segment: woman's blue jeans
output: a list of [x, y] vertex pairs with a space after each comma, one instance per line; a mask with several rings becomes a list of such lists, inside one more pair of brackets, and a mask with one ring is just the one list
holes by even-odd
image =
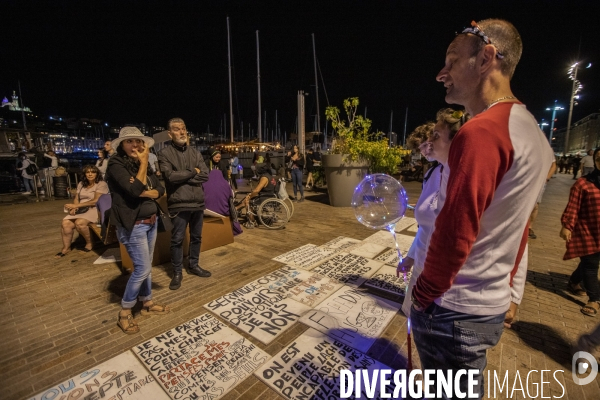
[[122, 301], [122, 308], [131, 308], [136, 304], [138, 300], [143, 301], [151, 300], [152, 296], [151, 287], [151, 277], [153, 253], [157, 234], [157, 223], [153, 224], [136, 224], [130, 232], [123, 227], [117, 227], [117, 235], [120, 243], [124, 245], [133, 263], [133, 272], [128, 281]]
[[25, 190], [26, 192], [30, 192], [34, 191], [33, 186], [33, 180], [28, 178], [22, 177], [24, 184]]
[[304, 195], [302, 183], [302, 170], [298, 168], [293, 168], [291, 173], [292, 177], [293, 188], [294, 194], [294, 198], [295, 196], [296, 198], [298, 187], [302, 198]]

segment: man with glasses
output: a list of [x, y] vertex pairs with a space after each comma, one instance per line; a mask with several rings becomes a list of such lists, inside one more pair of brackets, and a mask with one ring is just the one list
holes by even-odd
[[187, 130], [184, 121], [180, 118], [173, 118], [167, 123], [168, 134], [172, 141], [171, 145], [163, 149], [158, 156], [160, 170], [164, 176], [167, 193], [168, 210], [173, 224], [170, 249], [172, 258], [173, 276], [169, 286], [172, 291], [180, 288], [182, 279], [183, 255], [183, 242], [187, 226], [189, 225], [190, 239], [189, 273], [202, 277], [211, 277], [210, 272], [199, 267], [199, 260], [203, 220], [203, 214], [205, 207], [204, 194], [202, 183], [208, 181], [208, 170], [199, 151], [189, 146]]
[[[441, 185], [446, 197], [437, 217], [434, 231], [428, 249], [423, 272], [418, 279], [412, 294], [411, 319], [415, 340], [423, 368], [447, 370], [478, 369], [476, 393], [483, 395], [483, 371], [486, 365], [486, 349], [493, 347], [501, 337], [505, 315], [511, 302], [512, 279], [522, 258], [527, 240], [528, 219], [550, 168], [551, 150], [535, 119], [511, 91], [510, 82], [522, 52], [521, 38], [514, 26], [504, 20], [490, 19], [475, 23], [458, 34], [447, 49], [444, 66], [436, 78], [446, 89], [446, 103], [462, 105], [474, 117], [459, 130], [452, 143], [448, 161], [450, 173], [447, 183]], [[462, 390], [467, 391], [467, 376], [463, 375], [459, 385]]]

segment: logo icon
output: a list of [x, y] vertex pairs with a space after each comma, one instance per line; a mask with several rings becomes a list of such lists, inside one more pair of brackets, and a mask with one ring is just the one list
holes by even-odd
[[[591, 382], [595, 379], [598, 372], [598, 364], [594, 356], [589, 353], [583, 351], [579, 351], [574, 354], [572, 360], [572, 375], [574, 383], [578, 385], [586, 385]], [[583, 374], [588, 370], [591, 365], [591, 372], [587, 377], [583, 378], [579, 378], [576, 374]], [[584, 359], [588, 362], [576, 362], [580, 359]]]

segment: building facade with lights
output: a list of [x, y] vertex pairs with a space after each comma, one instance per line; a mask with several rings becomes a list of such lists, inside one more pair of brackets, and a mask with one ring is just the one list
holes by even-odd
[[[594, 149], [600, 146], [600, 113], [593, 113], [578, 121], [572, 124], [569, 137], [569, 142], [566, 148], [566, 154], [584, 153], [591, 149]], [[565, 139], [567, 127], [557, 130], [557, 131], [553, 138], [551, 145], [555, 153], [562, 153], [565, 148], [564, 139]]]

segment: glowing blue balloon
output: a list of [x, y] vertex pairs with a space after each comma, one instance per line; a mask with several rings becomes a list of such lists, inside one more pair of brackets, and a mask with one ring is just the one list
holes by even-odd
[[352, 200], [352, 204], [357, 220], [366, 226], [375, 229], [388, 229], [401, 219], [405, 214], [408, 204], [408, 199], [405, 190], [399, 181], [386, 174], [377, 174], [367, 175], [355, 189]]

